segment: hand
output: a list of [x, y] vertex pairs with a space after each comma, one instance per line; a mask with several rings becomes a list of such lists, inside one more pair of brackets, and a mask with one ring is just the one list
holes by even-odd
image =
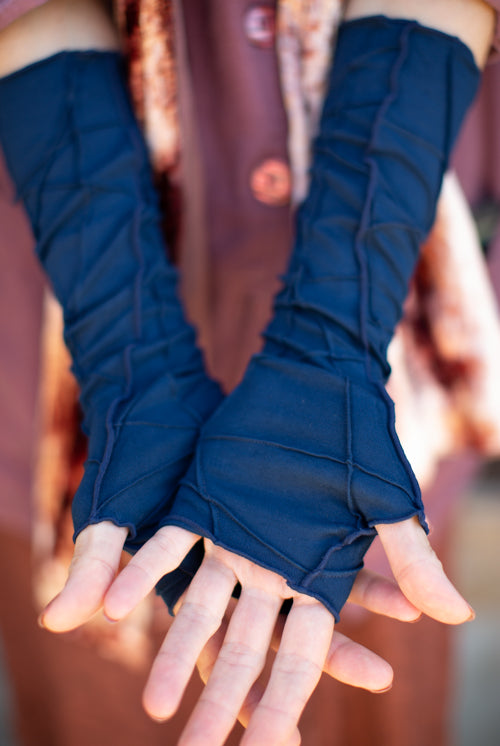
[[[292, 591], [278, 576], [207, 542], [207, 557], [191, 585], [155, 663], [143, 698], [147, 711], [160, 720], [175, 713], [198, 656], [205, 679], [213, 668], [208, 684], [183, 734], [181, 746], [199, 743], [202, 736], [204, 746], [221, 743], [241, 709], [241, 719], [250, 725], [242, 743], [298, 743], [296, 729], [297, 720], [319, 677], [321, 669], [343, 682], [377, 691], [391, 686], [392, 670], [384, 660], [336, 632], [332, 638], [333, 618], [317, 601]], [[65, 590], [50, 604], [43, 617], [45, 626], [57, 632], [74, 627], [97, 609], [108, 586], [104, 609], [111, 619], [123, 618], [166, 572], [173, 570], [198, 537], [175, 527], [163, 528], [142, 548], [110, 587], [118, 563], [122, 529], [101, 523], [84, 531]], [[393, 571], [405, 596], [389, 581], [362, 570], [359, 574], [349, 599], [373, 611], [409, 621], [417, 619], [421, 610], [440, 621], [455, 624], [472, 618], [471, 608], [448, 581], [416, 518], [396, 524], [377, 527]], [[258, 677], [269, 646], [281, 602], [284, 597], [294, 597], [293, 607], [283, 627], [283, 635], [269, 685], [263, 694]], [[237, 579], [244, 589], [222, 643], [224, 628], [223, 616]]]
[[[104, 597], [117, 574], [127, 534], [127, 529], [106, 521], [88, 526], [78, 535], [66, 583], [63, 589], [47, 606], [40, 615], [39, 623], [52, 632], [59, 633], [72, 630], [87, 622], [94, 614], [102, 608]], [[177, 566], [176, 557], [182, 558], [193, 545], [192, 534], [174, 527], [168, 534], [168, 548], [163, 543], [163, 532], [159, 532], [147, 542], [147, 546], [156, 547], [156, 551], [172, 559], [172, 570]]]
[[[40, 624], [54, 633], [66, 632], [83, 624], [103, 606], [105, 594], [110, 590], [106, 605], [107, 615], [114, 620], [127, 615], [141, 599], [153, 588], [159, 577], [175, 568], [196, 540], [195, 535], [176, 527], [168, 527], [159, 530], [137, 554], [114, 582], [119, 565], [127, 530], [108, 522], [88, 526], [77, 538], [74, 553], [65, 587], [47, 606], [40, 616]], [[351, 593], [349, 600], [369, 610], [405, 621], [412, 621], [419, 615], [390, 580], [363, 569], [358, 575]], [[368, 681], [364, 683], [362, 678], [348, 672], [349, 666], [345, 667], [335, 664], [335, 678], [357, 686], [369, 688], [378, 688], [375, 683]], [[343, 649], [342, 660], [346, 657]]]

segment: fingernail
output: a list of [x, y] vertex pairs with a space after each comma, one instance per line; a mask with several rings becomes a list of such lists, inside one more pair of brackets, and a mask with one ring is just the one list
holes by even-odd
[[103, 615], [107, 621], [108, 622], [112, 624], [116, 624], [119, 620], [118, 619], [114, 619], [109, 616], [104, 612], [103, 611]]
[[419, 622], [422, 618], [423, 614], [419, 614], [416, 618], [408, 620], [408, 623], [412, 623], [411, 624]]
[[376, 690], [370, 690], [371, 693], [376, 694], [382, 694], [387, 692], [391, 690], [392, 688], [392, 684], [391, 684], [387, 687], [382, 689]]
[[45, 629], [46, 629], [44, 622], [44, 614], [43, 612], [38, 616], [37, 621], [37, 623], [40, 628]]
[[475, 619], [476, 615], [475, 611], [474, 610], [471, 606], [469, 606], [470, 612], [470, 614], [466, 621], [471, 621]]

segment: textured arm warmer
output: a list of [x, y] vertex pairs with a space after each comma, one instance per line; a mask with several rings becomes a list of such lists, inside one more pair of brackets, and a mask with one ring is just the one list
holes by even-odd
[[337, 618], [379, 523], [393, 523], [416, 515], [426, 529], [419, 488], [396, 435], [393, 404], [384, 387], [389, 371], [385, 353], [399, 318], [421, 244], [432, 226], [439, 191], [455, 137], [481, 77], [469, 49], [458, 39], [409, 21], [373, 17], [341, 24], [327, 97], [315, 146], [309, 195], [298, 213], [296, 243], [283, 290], [276, 299], [274, 317], [265, 334], [264, 351], [253, 358], [243, 380], [202, 429], [196, 455], [165, 522], [187, 527], [285, 577], [291, 587], [319, 599]]
[[[190, 462], [200, 426], [222, 399], [218, 386], [206, 377], [193, 332], [184, 319], [176, 293], [176, 273], [167, 261], [160, 229], [160, 217], [146, 150], [127, 97], [120, 56], [114, 52], [64, 52], [36, 63], [0, 80], [0, 140], [19, 196], [25, 204], [36, 238], [38, 255], [64, 311], [65, 339], [73, 359], [73, 369], [81, 388], [84, 428], [89, 436], [89, 451], [83, 479], [73, 501], [75, 535], [90, 524], [106, 520], [129, 529], [126, 547], [132, 552], [156, 531], [159, 518], [167, 512], [178, 481]], [[186, 585], [182, 571], [162, 583], [168, 601], [176, 601], [179, 576]], [[189, 578], [199, 562], [202, 549], [198, 546], [187, 561]], [[175, 585], [174, 599], [169, 597], [169, 583]]]

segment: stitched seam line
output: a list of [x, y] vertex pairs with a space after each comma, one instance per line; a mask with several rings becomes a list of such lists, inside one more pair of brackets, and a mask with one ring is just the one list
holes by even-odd
[[398, 93], [398, 79], [399, 73], [408, 53], [408, 36], [415, 26], [415, 22], [410, 22], [403, 29], [399, 44], [399, 54], [393, 66], [390, 77], [390, 91], [381, 104], [374, 121], [371, 137], [365, 152], [364, 162], [368, 165], [370, 174], [368, 186], [359, 229], [355, 239], [354, 248], [360, 270], [360, 294], [359, 317], [361, 337], [365, 352], [365, 363], [368, 380], [373, 381], [370, 350], [368, 340], [369, 295], [369, 286], [368, 267], [364, 244], [366, 232], [369, 227], [377, 180], [379, 176], [376, 161], [369, 155], [375, 148], [375, 143], [385, 114]]

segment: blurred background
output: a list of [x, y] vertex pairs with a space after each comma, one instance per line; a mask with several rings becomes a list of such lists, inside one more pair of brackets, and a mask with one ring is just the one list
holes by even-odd
[[500, 463], [495, 462], [485, 468], [475, 481], [461, 505], [453, 537], [453, 574], [461, 591], [476, 611], [476, 620], [457, 629], [455, 635], [455, 657], [452, 673], [452, 706], [450, 714], [452, 741], [453, 746], [491, 746], [500, 743], [500, 509]]

